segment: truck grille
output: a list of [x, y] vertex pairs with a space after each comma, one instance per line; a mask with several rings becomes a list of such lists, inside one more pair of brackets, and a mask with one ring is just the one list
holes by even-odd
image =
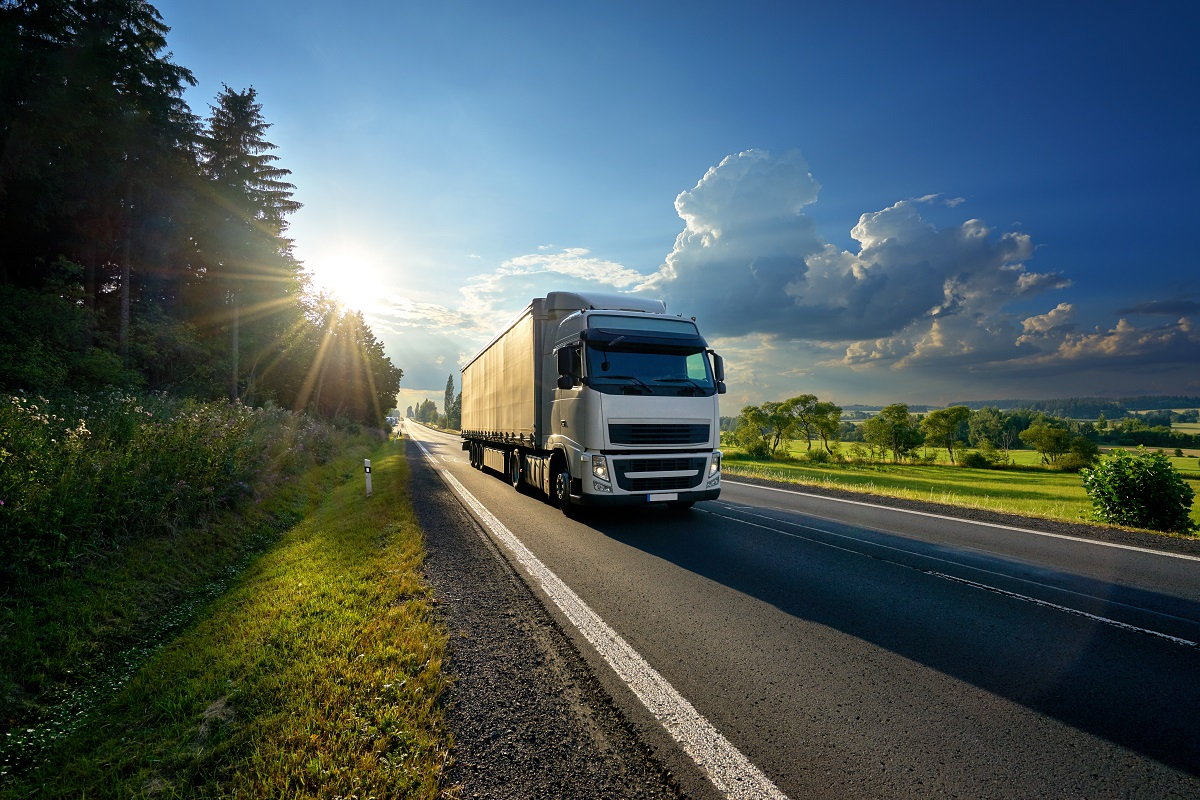
[[[695, 488], [700, 485], [707, 462], [707, 458], [665, 458], [661, 459], [613, 459], [613, 468], [617, 485], [625, 491], [669, 491]], [[691, 474], [681, 475], [648, 476], [643, 473], [687, 471]], [[636, 473], [639, 477], [629, 477], [627, 473]]]
[[656, 445], [701, 444], [709, 442], [710, 426], [706, 424], [632, 424], [610, 423], [609, 428], [610, 441], [615, 445]]

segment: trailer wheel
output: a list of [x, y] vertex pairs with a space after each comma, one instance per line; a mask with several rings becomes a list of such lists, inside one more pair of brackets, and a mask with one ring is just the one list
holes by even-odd
[[521, 484], [522, 462], [521, 453], [514, 451], [509, 458], [509, 481], [513, 487], [519, 491]]

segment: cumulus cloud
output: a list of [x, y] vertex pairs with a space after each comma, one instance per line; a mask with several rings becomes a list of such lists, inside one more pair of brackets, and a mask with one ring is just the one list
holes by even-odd
[[474, 276], [460, 289], [464, 300], [459, 310], [471, 318], [479, 321], [489, 333], [479, 344], [485, 343], [502, 324], [528, 305], [531, 299], [556, 290], [588, 291], [609, 293], [630, 291], [646, 281], [646, 276], [621, 264], [596, 257], [584, 248], [564, 248], [551, 253], [552, 247], [542, 247], [537, 254], [519, 256], [504, 262], [495, 271]]
[[641, 289], [666, 296], [670, 308], [702, 317], [710, 333], [733, 338], [757, 333], [790, 340], [846, 344], [842, 364], [913, 362], [952, 349], [965, 356], [994, 349], [997, 326], [1011, 327], [1011, 321], [997, 320], [1002, 307], [1017, 298], [1065, 287], [1069, 283], [1059, 274], [1032, 272], [1024, 266], [1034, 249], [1029, 235], [1013, 232], [997, 233], [975, 218], [955, 227], [939, 229], [921, 217], [921, 205], [936, 202], [954, 208], [965, 201], [932, 195], [898, 202], [885, 209], [863, 214], [850, 233], [859, 245], [856, 251], [841, 250], [826, 241], [804, 210], [818, 199], [819, 187], [802, 156], [794, 150], [779, 157], [757, 149], [727, 157], [675, 202], [685, 226], [663, 266]]
[[978, 218], [940, 229], [922, 217], [922, 207], [933, 202], [953, 209], [965, 205], [965, 198], [934, 195], [899, 201], [885, 209], [864, 213], [850, 232], [858, 248], [844, 251], [825, 240], [805, 211], [817, 201], [820, 188], [798, 151], [777, 156], [756, 149], [727, 157], [675, 201], [684, 228], [661, 268], [639, 290], [663, 295], [671, 308], [701, 317], [707, 333], [733, 343], [757, 343], [743, 355], [762, 365], [744, 368], [751, 387], [788, 381], [787, 369], [778, 368], [779, 351], [790, 349], [792, 366], [804, 379], [825, 380], [835, 371], [872, 374], [885, 369], [891, 381], [902, 371], [944, 386], [963, 378], [1045, 375], [1120, 358], [1124, 364], [1152, 369], [1200, 361], [1200, 341], [1188, 318], [1200, 305], [1187, 301], [1145, 303], [1129, 311], [1142, 314], [1175, 314], [1179, 322], [1146, 331], [1123, 320], [1115, 328], [1082, 334], [1073, 319], [1075, 307], [1060, 301], [1040, 314], [1014, 311], [1072, 286], [1062, 273], [1029, 269], [1036, 248], [1028, 233], [995, 230]]

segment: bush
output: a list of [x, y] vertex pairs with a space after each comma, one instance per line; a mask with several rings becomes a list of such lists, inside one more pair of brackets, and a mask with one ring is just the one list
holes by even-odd
[[986, 456], [979, 452], [969, 452], [960, 458], [960, 464], [965, 467], [981, 469], [991, 468], [993, 464]]
[[1141, 447], [1136, 455], [1119, 449], [1094, 468], [1081, 470], [1084, 487], [1092, 501], [1096, 518], [1106, 522], [1167, 532], [1192, 533], [1197, 527], [1189, 517], [1195, 493], [1163, 454], [1146, 452]]
[[112, 391], [88, 396], [65, 395], [54, 398], [0, 395], [0, 595], [12, 584], [70, 566], [80, 555], [103, 550], [116, 542], [202, 525], [222, 511], [258, 500], [315, 461], [323, 464], [337, 447], [329, 424], [275, 408], [255, 409], [235, 404], [172, 399], [164, 395]]
[[831, 462], [832, 458], [829, 453], [821, 449], [810, 451], [805, 456], [808, 461], [814, 464], [827, 464]]
[[763, 460], [769, 459], [771, 454], [769, 444], [760, 438], [746, 443], [743, 447], [745, 455], [750, 459]]

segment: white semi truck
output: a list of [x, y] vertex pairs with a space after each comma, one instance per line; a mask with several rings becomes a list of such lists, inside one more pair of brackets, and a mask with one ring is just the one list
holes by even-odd
[[474, 467], [494, 470], [520, 489], [523, 485], [541, 490], [570, 515], [575, 506], [660, 504], [684, 510], [697, 501], [718, 498], [721, 478], [718, 395], [725, 392], [723, 359], [707, 347], [693, 319], [668, 315], [663, 301], [616, 295], [553, 292], [535, 300], [462, 369], [462, 446]]

